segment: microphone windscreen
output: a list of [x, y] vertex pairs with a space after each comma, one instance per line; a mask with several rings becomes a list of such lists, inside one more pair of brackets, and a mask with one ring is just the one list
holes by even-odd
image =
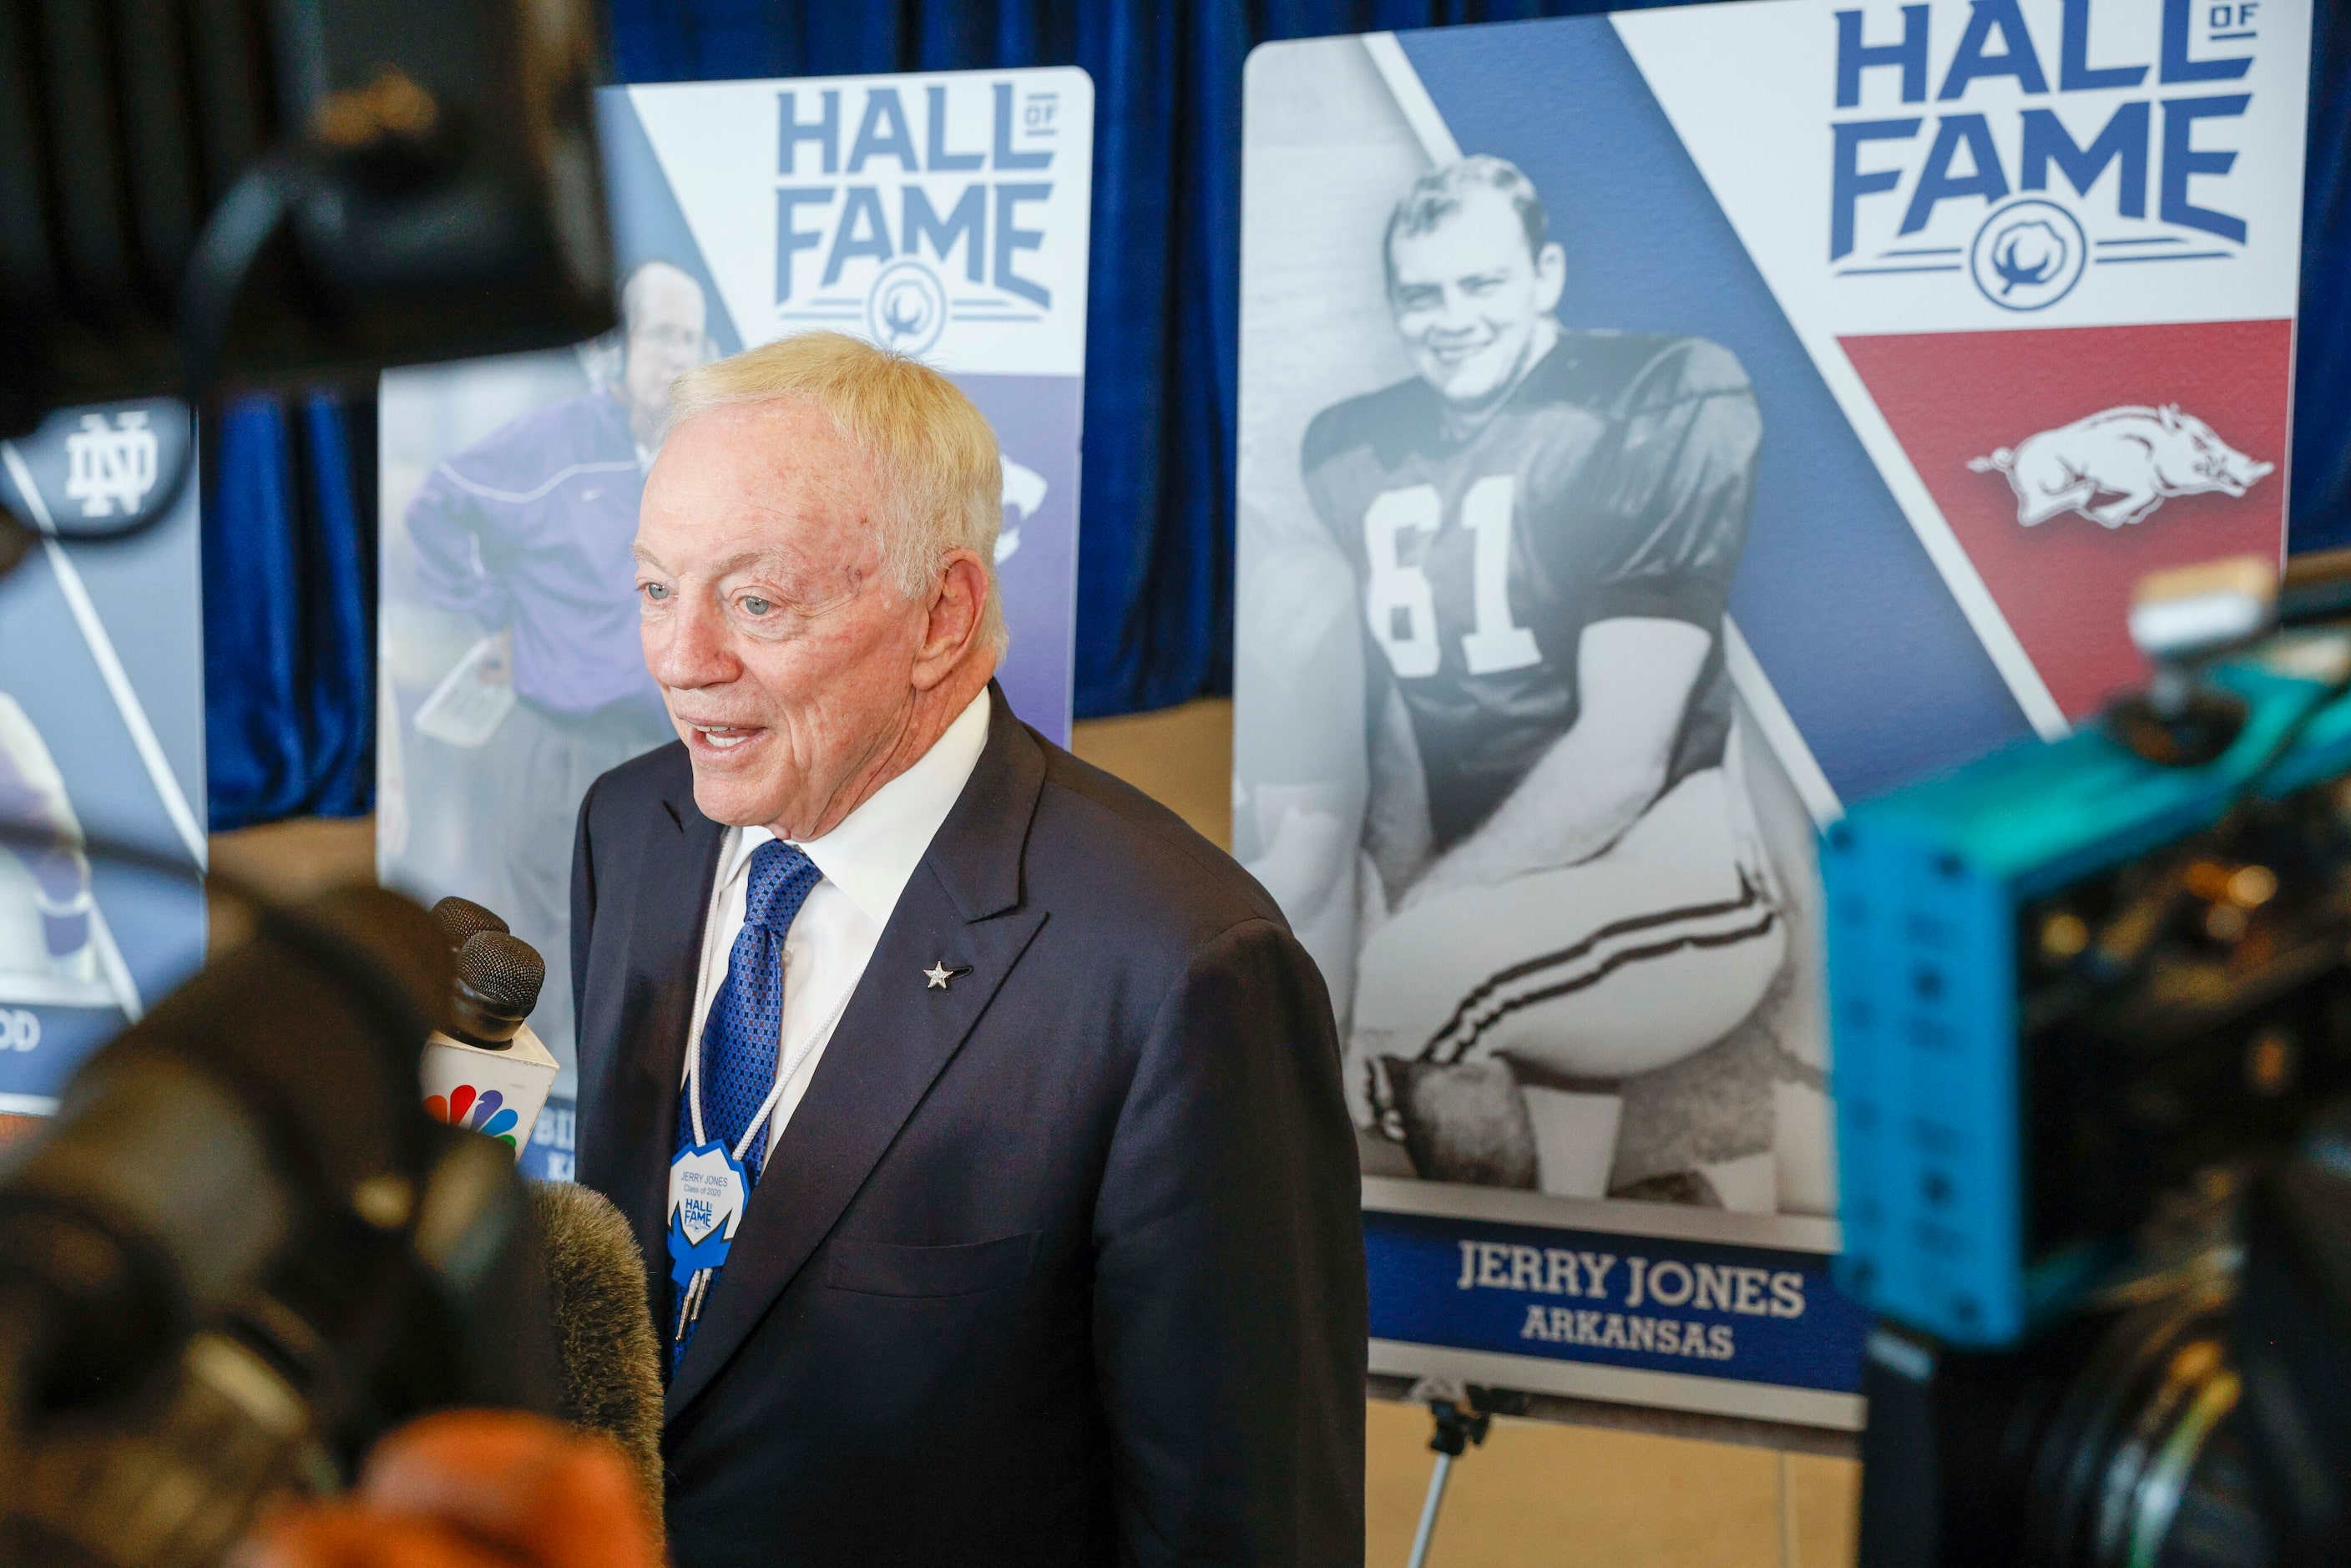
[[457, 953], [455, 966], [458, 981], [504, 1016], [515, 1019], [526, 1018], [536, 1005], [547, 972], [544, 958], [534, 947], [516, 936], [502, 932], [478, 932], [467, 938]]
[[480, 904], [451, 894], [434, 904], [430, 912], [451, 948], [461, 948], [472, 935], [484, 931], [506, 933], [511, 930], [507, 921]]
[[594, 1190], [569, 1182], [530, 1182], [528, 1187], [544, 1244], [559, 1373], [561, 1415], [582, 1427], [602, 1432], [618, 1441], [643, 1481], [653, 1517], [659, 1522], [663, 1496], [663, 1468], [660, 1449], [664, 1397], [659, 1342], [651, 1318], [646, 1269], [632, 1230], [618, 1209]]

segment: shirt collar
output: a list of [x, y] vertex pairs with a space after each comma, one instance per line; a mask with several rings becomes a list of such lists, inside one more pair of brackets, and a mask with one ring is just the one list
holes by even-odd
[[[904, 887], [967, 782], [985, 747], [990, 719], [990, 697], [984, 688], [919, 760], [886, 783], [825, 835], [798, 843], [825, 878], [834, 883], [877, 927], [885, 926]], [[776, 836], [766, 827], [732, 828], [720, 882], [722, 886], [742, 873], [753, 852]]]

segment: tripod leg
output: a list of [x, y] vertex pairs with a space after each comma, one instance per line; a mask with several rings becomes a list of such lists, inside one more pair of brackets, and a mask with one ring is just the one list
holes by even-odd
[[1451, 1454], [1440, 1451], [1437, 1457], [1407, 1567], [1424, 1568], [1454, 1458]]

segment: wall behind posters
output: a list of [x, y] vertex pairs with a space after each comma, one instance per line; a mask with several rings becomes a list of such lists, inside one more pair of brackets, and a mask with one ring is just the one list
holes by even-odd
[[1093, 99], [1083, 71], [1053, 69], [614, 88], [600, 95], [600, 117], [623, 289], [622, 329], [571, 351], [392, 372], [381, 384], [381, 662], [379, 687], [379, 862], [384, 879], [430, 899], [453, 892], [487, 904], [549, 958], [549, 982], [531, 1023], [565, 1065], [525, 1166], [568, 1176], [575, 1067], [567, 956], [571, 827], [583, 792], [601, 772], [673, 737], [640, 652], [629, 542], [673, 382], [690, 366], [803, 329], [846, 331], [920, 358], [951, 376], [993, 423], [1005, 455], [1004, 518], [996, 559], [1012, 643], [998, 676], [1016, 713], [1060, 741], [1070, 729]]
[[1245, 137], [1235, 847], [1287, 909], [1341, 1002], [1366, 1177], [1375, 1367], [1842, 1427], [1856, 1423], [1861, 1318], [1825, 1281], [1836, 1235], [1812, 830], [1855, 800], [2018, 737], [2060, 735], [2142, 671], [2123, 628], [2130, 583], [2158, 566], [2283, 547], [2310, 11], [2085, 0], [1769, 1], [1265, 47], [1249, 63]]
[[[163, 518], [125, 542], [95, 545], [47, 537], [0, 585], [0, 819], [14, 841], [0, 846], [0, 1113], [47, 1113], [75, 1067], [200, 966], [204, 946], [204, 744], [197, 483], [193, 474]], [[186, 461], [186, 423], [175, 405], [157, 401], [57, 413], [30, 438], [0, 444], [0, 505], [43, 530], [99, 529], [141, 509]], [[109, 843], [158, 859], [160, 866], [135, 866], [104, 852]]]

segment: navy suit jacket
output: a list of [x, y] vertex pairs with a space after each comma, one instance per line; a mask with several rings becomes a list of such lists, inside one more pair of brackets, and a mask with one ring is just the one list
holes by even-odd
[[[1144, 796], [1046, 742], [1014, 718], [998, 691], [982, 758], [903, 894], [802, 1102], [773, 1150], [666, 1400], [671, 1548], [682, 1568], [752, 1564], [1295, 1564], [1361, 1563], [1365, 1290], [1356, 1157], [1326, 988], [1270, 898], [1230, 860]], [[674, 744], [605, 774], [583, 801], [575, 852], [572, 931], [581, 1087], [578, 1176], [630, 1216], [649, 1262], [656, 1323], [667, 1324], [666, 1178], [702, 932], [723, 831], [695, 809], [688, 756]], [[945, 990], [924, 977], [936, 962], [959, 972]]]

